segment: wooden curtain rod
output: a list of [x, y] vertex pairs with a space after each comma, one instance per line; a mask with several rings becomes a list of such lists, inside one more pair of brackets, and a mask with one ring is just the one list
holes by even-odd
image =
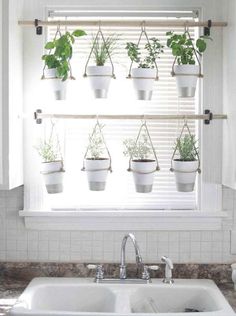
[[[66, 26], [98, 26], [100, 25], [106, 27], [139, 27], [143, 24], [144, 20], [135, 21], [125, 20], [121, 20], [103, 21], [82, 20], [80, 21], [59, 21], [61, 20], [53, 21], [43, 21], [37, 20], [37, 26], [59, 26], [57, 25]], [[180, 21], [172, 20], [161, 21], [153, 20], [148, 20], [144, 22], [146, 27], [202, 27], [209, 27], [209, 22], [207, 21], [198, 22], [185, 20], [178, 20]], [[25, 20], [21, 20], [17, 22], [21, 26], [31, 27], [35, 26], [35, 21]], [[228, 22], [217, 22], [211, 21], [211, 27], [226, 27]]]
[[119, 120], [144, 120], [142, 119], [149, 120], [186, 120], [204, 120], [206, 124], [209, 124], [212, 119], [227, 119], [227, 115], [223, 114], [214, 114], [208, 110], [204, 110], [206, 114], [194, 114], [186, 115], [182, 114], [170, 115], [169, 114], [165, 115], [149, 115], [151, 114], [143, 115], [124, 115], [120, 114], [116, 115], [109, 115], [111, 114], [106, 115], [102, 114], [103, 115], [87, 114], [50, 114], [44, 113], [40, 110], [36, 110], [34, 114], [34, 118], [37, 124], [41, 124], [43, 119], [96, 119]]

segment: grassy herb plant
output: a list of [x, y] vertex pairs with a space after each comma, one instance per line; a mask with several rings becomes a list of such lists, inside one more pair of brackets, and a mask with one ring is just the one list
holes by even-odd
[[177, 138], [176, 143], [177, 149], [179, 153], [179, 160], [182, 161], [194, 161], [198, 159], [198, 149], [196, 146], [197, 141], [195, 139], [195, 135], [186, 135], [182, 138]]
[[45, 48], [50, 53], [42, 55], [42, 60], [44, 60], [45, 64], [48, 69], [56, 69], [56, 76], [63, 81], [67, 80], [69, 76], [70, 68], [69, 60], [71, 60], [73, 52], [73, 46], [76, 37], [83, 36], [87, 34], [82, 30], [76, 30], [71, 33], [67, 31], [65, 34], [57, 38], [52, 41], [46, 43]]
[[104, 66], [109, 57], [109, 55], [112, 56], [117, 46], [117, 44], [118, 36], [114, 34], [105, 38], [105, 42], [103, 41], [101, 37], [95, 38], [92, 40], [93, 52], [93, 57], [96, 64], [96, 66]]
[[168, 36], [167, 43], [167, 47], [171, 48], [173, 56], [177, 57], [177, 61], [178, 65], [184, 65], [188, 64], [193, 65], [196, 63], [194, 51], [194, 48], [200, 57], [205, 51], [207, 47], [207, 43], [206, 40], [213, 40], [208, 36], [200, 36], [194, 43], [194, 40], [188, 36], [188, 32], [184, 32], [183, 34], [177, 34], [171, 31], [170, 31], [165, 34]]
[[144, 134], [141, 134], [139, 139], [137, 143], [136, 144], [136, 139], [131, 138], [123, 140], [123, 144], [125, 148], [126, 149], [122, 152], [125, 156], [134, 158], [138, 160], [147, 160], [152, 152], [152, 149], [149, 143], [146, 133], [142, 133]]
[[154, 68], [155, 66], [155, 62], [157, 58], [160, 58], [160, 54], [164, 52], [163, 48], [165, 46], [160, 43], [159, 39], [152, 37], [154, 38], [150, 38], [149, 43], [147, 43], [144, 47], [144, 49], [146, 54], [147, 55], [142, 57], [141, 51], [137, 44], [136, 44], [132, 42], [127, 42], [126, 47], [128, 55], [132, 62], [134, 62], [138, 64], [138, 68]]
[[[94, 133], [89, 135], [89, 141], [88, 150], [89, 156], [88, 154], [89, 159], [94, 159], [94, 160], [103, 158], [104, 153], [105, 151], [105, 147], [104, 143], [100, 130], [102, 130], [103, 127], [104, 129], [104, 125], [99, 125], [99, 126], [96, 126]], [[100, 126], [100, 128], [98, 127]]]
[[52, 162], [56, 161], [61, 160], [60, 149], [60, 147], [59, 142], [55, 142], [52, 138], [47, 139], [49, 140], [40, 140], [40, 142], [36, 149], [38, 152], [38, 153], [42, 159], [43, 162]]

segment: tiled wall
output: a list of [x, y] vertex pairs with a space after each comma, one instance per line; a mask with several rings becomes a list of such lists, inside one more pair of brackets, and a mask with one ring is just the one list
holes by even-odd
[[[125, 232], [96, 232], [36, 231], [27, 231], [24, 226], [23, 221], [18, 215], [18, 210], [23, 209], [23, 187], [10, 191], [0, 191], [0, 218], [1, 222], [0, 231], [0, 261], [55, 261], [66, 262], [70, 261], [75, 262], [119, 262], [121, 240]], [[230, 216], [224, 223], [224, 231], [196, 231], [192, 232], [188, 231], [180, 232], [175, 231], [155, 232], [134, 232], [136, 236], [140, 246], [144, 261], [148, 263], [154, 262], [158, 262], [162, 255], [168, 255], [177, 263], [230, 263], [236, 260], [236, 255], [230, 255], [230, 228], [236, 224], [236, 196], [236, 192], [230, 189], [224, 188], [223, 207]], [[134, 252], [131, 244], [127, 244], [127, 258], [130, 262], [134, 261]]]

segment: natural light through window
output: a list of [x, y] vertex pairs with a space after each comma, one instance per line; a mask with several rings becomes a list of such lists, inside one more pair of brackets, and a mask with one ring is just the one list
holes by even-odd
[[[183, 125], [183, 121], [146, 121], [159, 160], [160, 170], [155, 173], [152, 193], [136, 193], [133, 181], [132, 173], [128, 172], [128, 158], [123, 155], [124, 148], [123, 141], [128, 138], [137, 136], [141, 121], [132, 120], [99, 120], [99, 114], [142, 114], [144, 121], [147, 114], [193, 114], [198, 113], [198, 92], [195, 98], [178, 98], [175, 80], [170, 74], [173, 61], [173, 57], [170, 50], [166, 48], [166, 32], [171, 28], [146, 28], [149, 38], [155, 37], [160, 39], [165, 51], [157, 61], [159, 72], [159, 81], [156, 81], [151, 101], [137, 101], [132, 85], [132, 80], [127, 79], [130, 63], [125, 47], [127, 42], [137, 42], [141, 29], [134, 27], [104, 27], [100, 24], [105, 37], [116, 33], [118, 37], [117, 48], [112, 58], [114, 63], [116, 79], [112, 79], [107, 99], [95, 99], [87, 78], [83, 78], [84, 69], [91, 47], [91, 41], [97, 30], [95, 27], [79, 27], [87, 32], [87, 36], [76, 39], [73, 58], [71, 63], [76, 80], [69, 83], [66, 101], [49, 102], [51, 111], [61, 113], [96, 114], [100, 123], [104, 124], [103, 133], [112, 158], [112, 166], [113, 172], [108, 174], [105, 191], [95, 192], [89, 190], [87, 180], [86, 173], [81, 171], [85, 151], [88, 144], [88, 138], [97, 120], [52, 120], [60, 139], [65, 163], [64, 192], [60, 194], [47, 195], [49, 205], [53, 208], [67, 208], [74, 207], [82, 209], [134, 209], [181, 210], [196, 209], [198, 204], [197, 195], [197, 185], [194, 191], [189, 193], [177, 192], [173, 173], [170, 172], [170, 164], [175, 141]], [[77, 19], [76, 14], [69, 12], [63, 17], [64, 12], [57, 11], [55, 16], [50, 15], [50, 20], [67, 19]], [[41, 127], [41, 132], [44, 136], [49, 132], [51, 122], [45, 120]], [[198, 124], [194, 121], [189, 121], [190, 130], [198, 135]], [[56, 28], [49, 26], [46, 40], [53, 38]], [[184, 29], [175, 27], [170, 30], [181, 33]], [[190, 32], [193, 37], [197, 31], [191, 28]], [[166, 18], [167, 12], [163, 12], [161, 19]], [[183, 13], [185, 19], [189, 12]], [[146, 19], [154, 16], [147, 14]], [[77, 28], [67, 28], [71, 31]], [[65, 32], [63, 26], [60, 31]], [[89, 64], [93, 64], [92, 57]], [[44, 83], [46, 92], [47, 90], [46, 83]], [[141, 45], [145, 44], [143, 38]], [[108, 15], [107, 19], [113, 19]], [[169, 16], [173, 19], [173, 14]]]

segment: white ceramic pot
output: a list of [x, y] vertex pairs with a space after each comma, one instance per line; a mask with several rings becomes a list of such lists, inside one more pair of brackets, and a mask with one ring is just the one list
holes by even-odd
[[153, 182], [154, 178], [154, 173], [156, 170], [156, 161], [154, 160], [132, 160], [131, 163], [131, 167], [136, 190], [136, 192], [143, 193], [148, 193], [152, 191]]
[[198, 78], [199, 70], [199, 65], [176, 65], [175, 64], [174, 69], [175, 74], [177, 74], [176, 78], [176, 82], [178, 91], [178, 96], [183, 98], [190, 97], [194, 97]]
[[61, 161], [56, 161], [52, 162], [46, 162], [42, 163], [41, 168], [41, 172], [43, 176], [47, 191], [50, 194], [60, 193], [63, 192], [63, 176], [64, 178], [63, 162]]
[[194, 189], [195, 182], [197, 169], [198, 169], [198, 161], [186, 161], [174, 160], [173, 162], [173, 166], [176, 182], [177, 191], [182, 192], [192, 192]]
[[56, 100], [65, 100], [66, 98], [67, 86], [68, 80], [64, 81], [58, 78], [57, 80], [56, 75], [56, 69], [45, 69], [45, 78], [49, 81]]
[[132, 68], [131, 72], [134, 88], [136, 91], [138, 100], [151, 100], [152, 96], [153, 87], [156, 76], [156, 69], [144, 68]]
[[88, 66], [87, 69], [88, 79], [89, 77], [91, 87], [94, 92], [95, 98], [107, 98], [108, 90], [110, 85], [112, 73], [112, 69], [111, 66]]
[[86, 160], [85, 158], [85, 170], [87, 174], [87, 177], [89, 185], [89, 189], [92, 191], [101, 191], [105, 190], [107, 176], [108, 174], [110, 164], [110, 160], [107, 158], [95, 159], [91, 159], [87, 158]]

